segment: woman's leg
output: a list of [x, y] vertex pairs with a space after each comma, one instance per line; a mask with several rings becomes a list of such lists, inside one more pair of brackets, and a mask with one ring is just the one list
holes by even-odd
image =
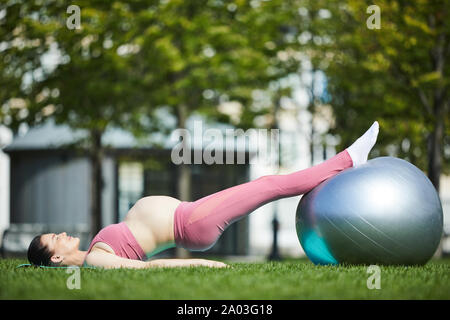
[[[192, 202], [182, 202], [175, 211], [174, 224], [174, 236], [176, 245], [191, 250], [206, 250], [214, 244], [225, 229], [232, 223], [240, 219], [266, 203], [282, 198], [300, 195], [309, 191], [327, 179], [345, 169], [356, 165], [350, 153], [349, 148], [320, 164], [310, 168], [285, 175], [268, 175], [249, 182], [226, 189]], [[375, 141], [371, 141], [363, 152], [368, 154]], [[359, 162], [364, 157], [358, 150]], [[352, 146], [358, 143], [361, 145], [362, 136]], [[366, 133], [370, 133], [373, 126]]]

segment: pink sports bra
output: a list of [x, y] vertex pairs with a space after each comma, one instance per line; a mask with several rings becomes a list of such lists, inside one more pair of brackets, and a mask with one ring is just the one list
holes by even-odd
[[110, 225], [102, 229], [93, 239], [91, 243], [87, 252], [89, 253], [95, 243], [100, 242], [106, 243], [108, 245], [113, 249], [115, 254], [118, 256], [130, 259], [139, 260], [146, 260], [146, 255], [145, 253], [125, 223], [121, 222], [122, 223], [114, 224]]

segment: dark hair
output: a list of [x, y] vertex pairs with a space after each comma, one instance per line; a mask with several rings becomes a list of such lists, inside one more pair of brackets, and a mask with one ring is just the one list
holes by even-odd
[[37, 266], [50, 266], [52, 265], [51, 258], [53, 254], [52, 253], [48, 248], [48, 247], [42, 244], [41, 241], [41, 236], [43, 235], [37, 235], [31, 242], [29, 246], [27, 254], [29, 262], [34, 265]]

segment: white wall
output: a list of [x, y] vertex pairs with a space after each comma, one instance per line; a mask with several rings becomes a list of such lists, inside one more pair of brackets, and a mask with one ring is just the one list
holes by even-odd
[[8, 228], [10, 219], [9, 218], [9, 188], [10, 168], [10, 164], [9, 157], [1, 150], [12, 141], [12, 132], [7, 128], [3, 126], [0, 126], [0, 247], [4, 230]]

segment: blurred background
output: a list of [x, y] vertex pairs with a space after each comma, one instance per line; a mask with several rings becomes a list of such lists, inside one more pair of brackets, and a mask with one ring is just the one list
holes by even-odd
[[[120, 221], [139, 198], [150, 195], [167, 195], [190, 201], [267, 174], [288, 173], [320, 163], [347, 147], [377, 119], [380, 124], [380, 136], [369, 157], [392, 156], [407, 160], [423, 170], [439, 192], [444, 212], [444, 237], [436, 256], [450, 254], [450, 212], [450, 3], [446, 1], [266, 0], [194, 0], [132, 0], [124, 1], [0, 0], [0, 242], [2, 257], [23, 256], [32, 237], [43, 232], [65, 232], [81, 238], [81, 249], [86, 249], [94, 234], [103, 227]], [[271, 202], [228, 228], [213, 248], [195, 256], [216, 255], [248, 259], [279, 259], [304, 255], [295, 232], [295, 211], [301, 196]], [[170, 137], [176, 128], [191, 130], [200, 121], [205, 129], [279, 129], [276, 163], [249, 163], [255, 152], [268, 143], [261, 138], [256, 146], [251, 143], [224, 145], [224, 151], [245, 156], [245, 164], [207, 164], [175, 165], [171, 160], [171, 152], [176, 142]], [[193, 154], [204, 151], [209, 143], [196, 135], [192, 144]], [[171, 249], [159, 255], [184, 257], [190, 254], [183, 250]]]

